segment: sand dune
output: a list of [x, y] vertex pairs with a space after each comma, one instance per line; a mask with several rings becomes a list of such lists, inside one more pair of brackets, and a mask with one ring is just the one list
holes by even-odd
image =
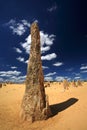
[[66, 90], [64, 93], [63, 84], [59, 85], [59, 83], [51, 83], [50, 87], [44, 88], [46, 89], [46, 93], [49, 97], [49, 103], [53, 114], [54, 115], [47, 120], [43, 121], [38, 121], [31, 124], [28, 122], [22, 122], [19, 117], [21, 102], [25, 89], [25, 85], [23, 84], [9, 84], [0, 88], [0, 130], [86, 130], [87, 128], [87, 88], [87, 83], [83, 83], [83, 86], [80, 86], [77, 88], [70, 86], [69, 90]]

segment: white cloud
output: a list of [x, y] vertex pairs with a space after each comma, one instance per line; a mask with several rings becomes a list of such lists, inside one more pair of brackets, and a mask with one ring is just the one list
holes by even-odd
[[50, 54], [48, 54], [44, 56], [41, 56], [41, 59], [44, 60], [51, 60], [56, 58], [58, 56], [54, 53]]
[[58, 67], [63, 65], [63, 63], [61, 62], [57, 62], [53, 64], [53, 66], [57, 66]]
[[54, 79], [57, 81], [62, 81], [66, 78], [62, 76], [58, 76]]
[[23, 82], [24, 82], [26, 78], [26, 75], [23, 76], [23, 74], [22, 76], [20, 71], [13, 70], [15, 71], [0, 71], [0, 81], [5, 82], [9, 81], [14, 82], [20, 82], [18, 83]]
[[55, 35], [54, 34], [48, 35], [49, 34], [42, 32], [44, 31], [40, 31], [40, 39], [42, 47], [44, 45], [46, 45], [51, 46], [53, 43], [55, 39]]
[[24, 34], [26, 32], [26, 28], [22, 25], [21, 24], [16, 27], [10, 26], [10, 28], [13, 32], [13, 34], [16, 34], [20, 36]]
[[11, 69], [17, 69], [17, 67], [15, 66], [11, 66]]
[[79, 75], [78, 77], [73, 78], [77, 80], [78, 79], [80, 79]]
[[45, 75], [46, 77], [55, 75], [57, 73], [55, 72], [51, 73], [49, 73]]
[[25, 48], [25, 51], [28, 55], [30, 53], [30, 49], [31, 41], [31, 34], [26, 38], [24, 43], [20, 43], [23, 48], [24, 50]]
[[24, 62], [24, 58], [23, 57], [19, 57], [15, 59], [19, 60], [17, 61]]
[[17, 76], [12, 76], [9, 80], [13, 82], [19, 82], [20, 83], [25, 81], [26, 80], [26, 76], [24, 75], [25, 76], [21, 76], [15, 77]]
[[13, 29], [14, 33], [17, 33], [17, 35], [21, 35], [20, 36], [24, 34], [26, 31], [26, 27], [23, 26], [23, 24], [18, 24], [18, 26], [15, 30], [15, 32]]
[[28, 44], [31, 44], [31, 33], [25, 40]]
[[30, 22], [29, 24], [27, 20], [22, 20], [19, 22], [18, 22], [15, 20], [11, 19], [7, 24], [11, 30], [12, 30], [13, 34], [19, 35], [20, 36], [24, 34], [28, 28], [29, 26], [30, 28]]
[[48, 69], [50, 68], [46, 66], [42, 66], [43, 69]]
[[45, 77], [44, 80], [47, 81], [53, 81], [53, 78], [51, 77]]
[[49, 50], [50, 50], [50, 46], [45, 46], [47, 47], [41, 47], [41, 52], [44, 53]]
[[49, 12], [55, 11], [57, 9], [57, 5], [56, 2], [53, 6], [47, 9]]
[[26, 60], [25, 63], [28, 64], [28, 61], [30, 60]]
[[9, 76], [13, 75], [17, 76], [21, 74], [21, 72], [19, 71], [13, 70], [15, 71], [0, 71], [0, 76], [3, 77], [11, 77]]
[[30, 27], [30, 23], [26, 20], [22, 20], [22, 22], [25, 26]]
[[25, 79], [26, 77], [26, 75], [22, 76], [19, 76], [19, 79]]
[[12, 81], [10, 82], [20, 83], [25, 81], [26, 80], [26, 76], [12, 76], [8, 79], [5, 80], [8, 81]]
[[87, 66], [84, 66], [80, 67], [80, 71], [81, 70], [87, 69]]
[[31, 34], [26, 38], [24, 43], [21, 42], [20, 44], [23, 48], [24, 50], [25, 48], [26, 53], [29, 54], [31, 42]]
[[18, 48], [14, 47], [15, 51], [18, 53], [22, 53], [22, 51]]
[[72, 80], [70, 79], [72, 78], [67, 78], [68, 81]]

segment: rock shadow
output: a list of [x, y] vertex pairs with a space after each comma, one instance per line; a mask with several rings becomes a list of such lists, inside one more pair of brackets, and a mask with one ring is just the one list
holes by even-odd
[[63, 102], [58, 104], [50, 105], [51, 110], [52, 114], [52, 116], [54, 116], [60, 112], [63, 111], [77, 102], [79, 100], [76, 98], [71, 98]]

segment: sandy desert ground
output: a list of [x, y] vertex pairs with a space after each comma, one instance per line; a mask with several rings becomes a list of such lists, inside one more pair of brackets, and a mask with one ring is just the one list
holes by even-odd
[[25, 85], [23, 84], [7, 84], [7, 85], [0, 88], [0, 130], [87, 130], [87, 82], [83, 83], [83, 86], [79, 86], [78, 88], [72, 87], [70, 84], [70, 88], [64, 92], [63, 85], [59, 85], [59, 83], [54, 82], [52, 83], [51, 83], [50, 87], [44, 88], [46, 89], [46, 93], [49, 97], [49, 102], [53, 115], [53, 116], [48, 119], [44, 121], [39, 121], [32, 123], [26, 122], [22, 122], [19, 117], [21, 103], [21, 99], [22, 100], [25, 88]]

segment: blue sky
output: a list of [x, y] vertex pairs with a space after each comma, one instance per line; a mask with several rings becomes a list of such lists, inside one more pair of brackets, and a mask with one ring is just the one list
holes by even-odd
[[27, 65], [28, 60], [29, 56], [31, 40], [30, 30], [30, 26], [34, 21], [38, 22], [38, 23], [40, 30], [41, 52], [41, 56], [43, 67], [44, 75], [44, 79], [48, 81], [60, 81], [64, 79], [65, 78], [69, 80], [79, 80], [77, 79], [87, 80], [87, 7], [86, 9], [87, 2], [84, 0], [83, 1], [79, 0], [66, 0], [68, 1], [60, 0], [49, 0], [43, 1], [37, 0], [7, 0], [9, 1], [2, 0], [4, 1], [0, 1], [0, 81], [7, 81], [20, 82], [24, 81], [26, 77]]

